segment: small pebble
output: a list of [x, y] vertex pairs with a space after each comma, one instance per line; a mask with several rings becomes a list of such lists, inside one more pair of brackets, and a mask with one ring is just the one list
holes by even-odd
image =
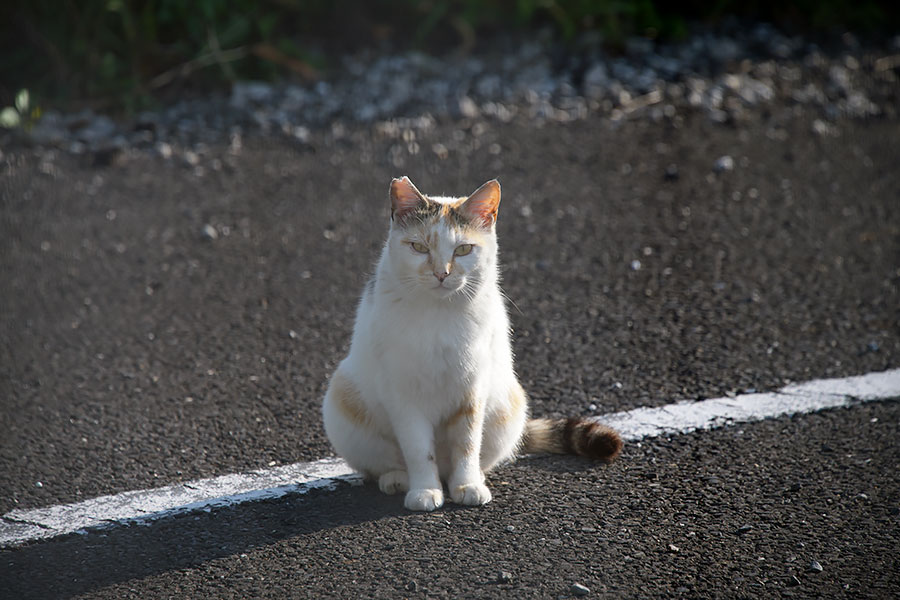
[[799, 586], [801, 585], [801, 581], [794, 575], [792, 575], [788, 581], [787, 585], [790, 587], [794, 587]]
[[505, 571], [501, 571], [497, 576], [497, 583], [506, 584], [511, 583], [513, 579], [513, 575], [509, 572]]
[[679, 547], [673, 544], [668, 544], [667, 548], [669, 552], [676, 553], [680, 551]]
[[410, 581], [406, 586], [407, 591], [415, 592], [418, 591], [418, 585], [416, 581]]
[[171, 145], [165, 142], [159, 142], [156, 147], [157, 151], [162, 158], [166, 159], [170, 159], [173, 154], [173, 150]]
[[734, 168], [734, 161], [732, 157], [728, 155], [723, 155], [716, 160], [714, 166], [714, 171], [719, 172], [732, 171]]
[[821, 564], [817, 560], [812, 560], [809, 565], [807, 569], [810, 572], [820, 573], [824, 570]]
[[35, 483], [35, 486], [38, 488], [42, 488], [43, 486], [42, 482], [39, 481]]
[[738, 534], [744, 534], [752, 530], [753, 526], [749, 524], [745, 524], [738, 528], [736, 532]]
[[458, 102], [459, 111], [465, 118], [474, 118], [480, 115], [480, 111], [476, 103], [468, 96], [462, 96]]
[[209, 224], [205, 224], [202, 229], [201, 235], [203, 239], [208, 240], [214, 240], [218, 238], [218, 232], [213, 226]]
[[576, 583], [571, 585], [570, 591], [573, 595], [578, 596], [585, 596], [590, 593], [590, 589], [582, 584]]

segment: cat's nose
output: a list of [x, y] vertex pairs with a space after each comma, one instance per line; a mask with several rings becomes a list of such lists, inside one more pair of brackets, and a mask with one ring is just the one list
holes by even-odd
[[446, 279], [449, 274], [449, 268], [445, 268], [441, 271], [436, 271], [435, 270], [434, 275], [441, 283]]

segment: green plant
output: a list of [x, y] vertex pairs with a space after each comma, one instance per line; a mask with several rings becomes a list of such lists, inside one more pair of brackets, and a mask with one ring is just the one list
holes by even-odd
[[28, 130], [39, 117], [40, 119], [41, 111], [39, 107], [31, 107], [31, 101], [28, 89], [20, 89], [17, 93], [14, 100], [14, 106], [4, 107], [0, 112], [0, 127], [8, 129], [23, 128]]
[[45, 95], [66, 102], [85, 98], [101, 104], [111, 102], [133, 109], [164, 88], [187, 83], [206, 86], [220, 85], [241, 77], [271, 77], [286, 70], [303, 71], [307, 77], [315, 72], [287, 35], [293, 21], [282, 17], [289, 12], [290, 0], [282, 0], [282, 4], [249, 0], [86, 0], [16, 0], [8, 12], [9, 31], [4, 31], [0, 45], [0, 79], [26, 80]]

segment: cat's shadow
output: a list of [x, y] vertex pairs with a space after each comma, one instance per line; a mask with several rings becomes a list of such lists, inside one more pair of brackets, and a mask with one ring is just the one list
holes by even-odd
[[243, 554], [257, 548], [319, 531], [389, 518], [413, 515], [402, 507], [402, 497], [383, 495], [374, 484], [354, 485], [340, 482], [336, 490], [314, 490], [277, 499], [240, 504], [207, 512], [199, 511], [136, 525], [121, 525], [62, 536], [22, 547], [0, 551], [0, 589], [8, 598], [37, 599], [68, 598], [121, 582], [197, 566], [212, 560]]
[[558, 473], [566, 473], [583, 474], [601, 469], [606, 468], [609, 464], [592, 460], [577, 456], [567, 455], [558, 455], [536, 454], [523, 456], [517, 459], [517, 463], [523, 465], [527, 465], [529, 468], [547, 472]]
[[[21, 547], [0, 551], [0, 588], [11, 598], [68, 598], [121, 582], [197, 566], [212, 560], [238, 555], [254, 549], [320, 531], [387, 519], [423, 518], [423, 513], [412, 513], [403, 507], [402, 495], [389, 496], [381, 493], [375, 483], [355, 484], [340, 482], [335, 490], [312, 490], [275, 499], [240, 504], [208, 511], [198, 511], [139, 524], [123, 525], [66, 535]], [[515, 466], [503, 466], [489, 476], [489, 485], [510, 476], [520, 467], [563, 474], [586, 473], [601, 468], [602, 464], [570, 456], [533, 455], [519, 458]], [[442, 513], [471, 510], [448, 502], [442, 509]]]

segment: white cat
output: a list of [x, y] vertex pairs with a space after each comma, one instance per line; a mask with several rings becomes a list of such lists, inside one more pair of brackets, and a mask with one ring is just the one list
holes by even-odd
[[607, 461], [617, 457], [623, 442], [614, 430], [586, 419], [528, 419], [527, 397], [514, 372], [509, 322], [499, 282], [495, 226], [500, 198], [500, 184], [490, 180], [468, 197], [426, 197], [405, 177], [391, 181], [390, 195], [392, 209], [390, 231], [373, 277], [366, 285], [358, 310], [349, 353], [334, 373], [323, 403], [324, 426], [337, 453], [367, 477], [375, 478], [384, 493], [406, 492], [405, 505], [408, 509], [432, 511], [444, 503], [443, 481], [453, 502], [475, 506], [491, 501], [491, 494], [483, 475], [497, 463], [513, 458], [518, 451], [574, 453]]

